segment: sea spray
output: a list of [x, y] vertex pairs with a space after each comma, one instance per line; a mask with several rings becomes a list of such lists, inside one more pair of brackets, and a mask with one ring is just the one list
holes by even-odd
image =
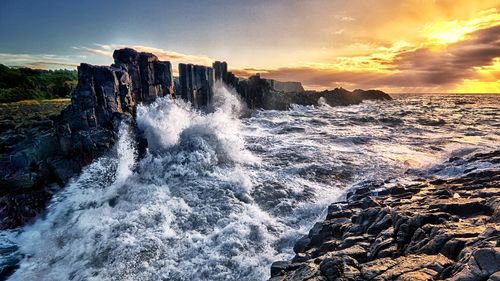
[[[229, 88], [217, 86], [214, 99], [219, 105], [200, 113], [181, 101], [159, 100], [151, 105], [138, 108], [137, 123], [148, 143], [148, 148], [142, 159], [136, 161], [134, 146], [121, 131], [116, 155], [99, 158], [55, 196], [46, 214], [30, 226], [26, 226], [17, 237], [5, 236], [16, 244], [24, 257], [11, 280], [262, 280], [269, 278], [269, 268], [272, 261], [292, 258], [292, 244], [321, 217], [329, 203], [341, 198], [342, 190], [354, 185], [372, 187], [374, 183], [392, 178], [404, 179], [412, 176], [411, 169], [418, 169], [440, 161], [454, 151], [473, 151], [495, 147], [500, 138], [492, 130], [497, 122], [498, 99], [483, 97], [416, 97], [385, 102], [369, 102], [347, 107], [308, 106], [296, 107], [289, 111], [256, 111], [248, 118], [238, 119], [242, 111]], [[437, 124], [416, 123], [430, 112], [437, 112], [445, 122]]]
[[232, 94], [224, 87], [216, 88], [216, 95], [222, 103], [213, 113], [205, 113], [192, 110], [189, 105], [179, 101], [159, 100], [149, 106], [138, 106], [137, 123], [147, 139], [149, 147], [144, 158], [137, 163], [130, 136], [122, 130], [117, 149], [117, 158], [102, 158], [86, 168], [81, 176], [70, 184], [51, 207], [46, 217], [27, 227], [18, 238], [24, 258], [18, 271], [12, 276], [11, 280], [23, 280], [35, 278], [39, 280], [157, 280], [226, 279], [237, 273], [253, 279], [266, 275], [265, 266], [273, 255], [272, 241], [276, 237], [268, 233], [268, 228], [281, 228], [253, 202], [250, 194], [252, 186], [251, 174], [243, 165], [258, 165], [258, 159], [245, 149], [240, 130], [237, 100], [227, 96]]

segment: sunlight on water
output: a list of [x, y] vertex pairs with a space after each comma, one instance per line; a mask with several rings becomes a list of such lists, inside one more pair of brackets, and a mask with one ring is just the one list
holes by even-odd
[[[392, 178], [404, 179], [406, 170], [432, 167], [452, 155], [463, 155], [479, 149], [488, 150], [496, 147], [498, 140], [498, 122], [495, 117], [499, 101], [476, 97], [451, 98], [445, 97], [414, 97], [385, 102], [368, 102], [350, 107], [296, 106], [291, 111], [255, 111], [250, 118], [239, 119], [243, 108], [236, 95], [223, 85], [217, 83], [215, 91], [215, 105], [210, 114], [194, 111], [184, 102], [161, 99], [148, 106], [138, 106], [137, 123], [149, 143], [144, 158], [138, 160], [134, 142], [126, 127], [122, 126], [115, 153], [97, 160], [55, 196], [44, 217], [16, 232], [4, 232], [0, 242], [10, 255], [9, 263], [23, 255], [19, 268], [9, 280], [266, 280], [272, 261], [291, 258], [293, 242], [309, 230], [330, 203], [342, 197], [344, 191], [352, 186]], [[464, 168], [446, 171], [447, 175], [463, 172]]]

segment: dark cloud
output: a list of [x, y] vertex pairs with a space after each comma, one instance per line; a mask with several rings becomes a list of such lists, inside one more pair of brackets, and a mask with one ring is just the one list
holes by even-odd
[[[381, 62], [386, 70], [391, 72], [353, 71], [343, 71], [335, 69], [318, 69], [310, 67], [284, 68], [270, 70], [258, 69], [263, 76], [280, 80], [297, 80], [310, 87], [333, 87], [344, 84], [349, 84], [357, 88], [393, 88], [414, 87], [429, 88], [444, 87], [460, 83], [464, 79], [477, 79], [474, 68], [492, 65], [493, 59], [500, 57], [500, 25], [471, 33], [467, 40], [452, 44], [438, 50], [427, 48], [421, 48], [411, 51], [401, 52], [388, 66], [386, 61]], [[239, 75], [248, 76], [254, 72], [243, 70], [237, 71]]]
[[[500, 26], [497, 26], [477, 31], [471, 34], [469, 39], [448, 46], [444, 49], [439, 51], [434, 51], [427, 48], [421, 48], [411, 52], [406, 52], [398, 55], [394, 61], [395, 67], [403, 73], [398, 74], [408, 75], [416, 79], [421, 83], [425, 85], [439, 85], [456, 83], [466, 78], [474, 78], [475, 72], [473, 67], [487, 66], [492, 64], [494, 58], [500, 57]], [[397, 84], [404, 83], [396, 74]], [[387, 82], [391, 81], [389, 76]]]

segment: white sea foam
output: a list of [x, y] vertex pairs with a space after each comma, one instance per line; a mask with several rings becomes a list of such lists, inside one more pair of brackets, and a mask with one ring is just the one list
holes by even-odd
[[[434, 108], [439, 108], [439, 104], [427, 103], [425, 110], [420, 107], [425, 97], [394, 101], [384, 104], [372, 102], [348, 107], [295, 107], [289, 111], [256, 111], [251, 118], [239, 119], [242, 108], [237, 97], [224, 85], [217, 83], [215, 90], [215, 106], [210, 113], [197, 112], [184, 102], [163, 99], [137, 109], [137, 122], [148, 142], [148, 150], [143, 158], [137, 161], [134, 142], [124, 126], [121, 130], [115, 156], [103, 157], [84, 169], [83, 173], [55, 196], [46, 214], [32, 225], [24, 227], [18, 236], [8, 235], [8, 239], [19, 246], [19, 253], [24, 255], [18, 269], [9, 280], [264, 280], [268, 278], [271, 261], [291, 258], [293, 241], [308, 231], [329, 204], [341, 196], [341, 190], [357, 182], [402, 177], [413, 161], [428, 165], [440, 161], [450, 154], [450, 140], [454, 151], [468, 147], [494, 148], [496, 139], [490, 135], [494, 118], [488, 119], [494, 109], [482, 109], [482, 123], [477, 123], [475, 113], [466, 105], [459, 108], [450, 107], [440, 113], [445, 122], [438, 126], [415, 122]], [[464, 135], [473, 133], [483, 137], [480, 143], [473, 143]], [[458, 129], [463, 123], [474, 124], [474, 133]], [[465, 116], [456, 116], [459, 110], [473, 112]]]

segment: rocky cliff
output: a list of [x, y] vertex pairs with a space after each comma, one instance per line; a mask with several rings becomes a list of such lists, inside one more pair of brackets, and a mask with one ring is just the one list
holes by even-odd
[[113, 52], [114, 64], [110, 66], [95, 66], [82, 63], [78, 68], [78, 83], [72, 94], [71, 104], [65, 108], [50, 126], [19, 143], [12, 145], [0, 158], [0, 186], [2, 207], [0, 211], [0, 229], [9, 228], [22, 224], [44, 209], [46, 203], [58, 186], [62, 186], [83, 167], [109, 150], [116, 140], [119, 127], [122, 123], [132, 125], [135, 106], [140, 103], [148, 103], [159, 97], [173, 95], [172, 71], [170, 62], [160, 61], [154, 54], [137, 52], [127, 48]]
[[459, 171], [466, 163], [475, 163], [460, 176], [451, 178], [422, 178], [412, 184], [389, 186], [382, 184], [375, 184], [361, 188], [347, 194], [346, 201], [333, 204], [329, 207], [326, 219], [315, 224], [308, 234], [300, 239], [294, 246], [295, 256], [291, 261], [274, 262], [271, 268], [272, 280], [443, 280], [460, 280], [464, 281], [483, 280], [487, 281], [500, 280], [500, 171], [494, 167], [483, 169], [476, 163], [482, 163], [483, 166], [500, 163], [500, 150], [489, 153], [477, 154], [467, 158], [454, 158], [446, 163], [446, 168], [455, 167]]
[[184, 64], [180, 63], [179, 66], [179, 89], [177, 94], [183, 99], [191, 103], [196, 108], [201, 108], [207, 106], [212, 102], [213, 98], [214, 72], [212, 68], [200, 65]]
[[319, 92], [315, 91], [304, 91], [302, 85], [291, 82], [281, 82], [274, 80], [261, 78], [259, 74], [244, 80], [240, 81], [237, 87], [238, 92], [250, 108], [258, 108], [280, 110], [288, 110], [292, 104], [305, 105], [319, 105], [323, 102], [331, 106], [351, 105], [360, 103], [364, 100], [389, 100], [392, 98], [382, 91], [372, 90], [365, 91], [363, 90], [356, 90], [352, 92], [341, 88]]

